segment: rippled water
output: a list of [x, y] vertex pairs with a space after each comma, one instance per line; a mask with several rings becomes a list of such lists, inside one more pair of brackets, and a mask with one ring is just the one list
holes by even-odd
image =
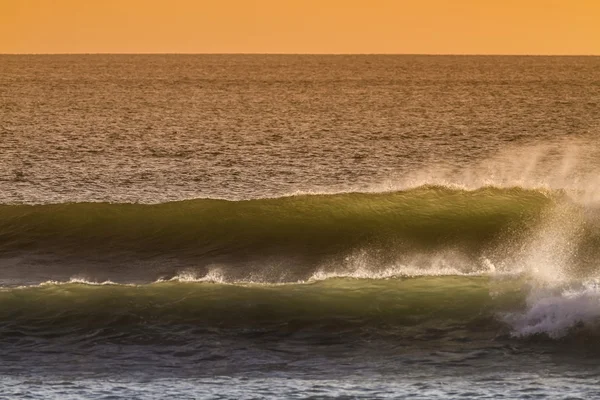
[[599, 57], [448, 57], [420, 56], [139, 56], [0, 56], [1, 157], [0, 192], [1, 202], [129, 201], [134, 202], [157, 202], [202, 197], [240, 198], [274, 196], [302, 191], [333, 191], [376, 188], [397, 183], [405, 174], [437, 164], [457, 168], [491, 157], [508, 148], [566, 138], [598, 137], [600, 61]]
[[0, 56], [0, 395], [9, 398], [321, 398], [593, 398], [599, 396], [600, 276], [600, 57], [156, 55], [91, 55], [87, 56]]

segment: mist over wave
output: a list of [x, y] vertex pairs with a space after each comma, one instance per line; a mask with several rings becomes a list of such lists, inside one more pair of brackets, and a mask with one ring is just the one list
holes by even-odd
[[[421, 186], [442, 186], [459, 189], [474, 190], [484, 187], [510, 188], [517, 187], [527, 189], [565, 191], [572, 200], [587, 204], [596, 204], [600, 202], [600, 150], [596, 137], [600, 133], [597, 129], [591, 138], [582, 137], [576, 138], [571, 137], [517, 145], [510, 145], [491, 153], [485, 158], [472, 160], [466, 154], [464, 158], [434, 161], [427, 166], [391, 174], [389, 178], [366, 186], [350, 186], [347, 190], [374, 192], [405, 190]], [[317, 190], [309, 193], [319, 193]]]

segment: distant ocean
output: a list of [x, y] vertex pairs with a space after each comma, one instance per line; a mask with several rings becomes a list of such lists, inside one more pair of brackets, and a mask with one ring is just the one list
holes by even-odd
[[99, 55], [1, 56], [0, 64], [0, 398], [61, 399], [196, 399], [571, 398], [600, 398], [600, 57], [199, 55]]

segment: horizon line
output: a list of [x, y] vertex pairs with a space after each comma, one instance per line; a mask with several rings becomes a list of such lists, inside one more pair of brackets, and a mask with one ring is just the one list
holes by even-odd
[[214, 52], [54, 52], [7, 53], [0, 52], [0, 56], [43, 56], [66, 55], [264, 55], [301, 56], [493, 56], [516, 57], [599, 57], [600, 54], [573, 54], [525, 53], [316, 53], [272, 52], [224, 52], [220, 53]]

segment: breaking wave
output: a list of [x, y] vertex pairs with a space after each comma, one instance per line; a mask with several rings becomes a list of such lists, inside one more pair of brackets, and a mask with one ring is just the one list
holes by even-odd
[[239, 201], [202, 199], [151, 205], [94, 203], [0, 206], [0, 259], [2, 278], [0, 325], [3, 337], [79, 333], [119, 331], [118, 338], [132, 340], [169, 326], [267, 330], [326, 329], [401, 329], [466, 329], [473, 324], [495, 336], [563, 338], [583, 328], [593, 332], [600, 313], [600, 296], [596, 286], [600, 256], [600, 227], [596, 206], [576, 202], [565, 191], [490, 187], [468, 190], [439, 186], [424, 186], [396, 192], [307, 195]]

